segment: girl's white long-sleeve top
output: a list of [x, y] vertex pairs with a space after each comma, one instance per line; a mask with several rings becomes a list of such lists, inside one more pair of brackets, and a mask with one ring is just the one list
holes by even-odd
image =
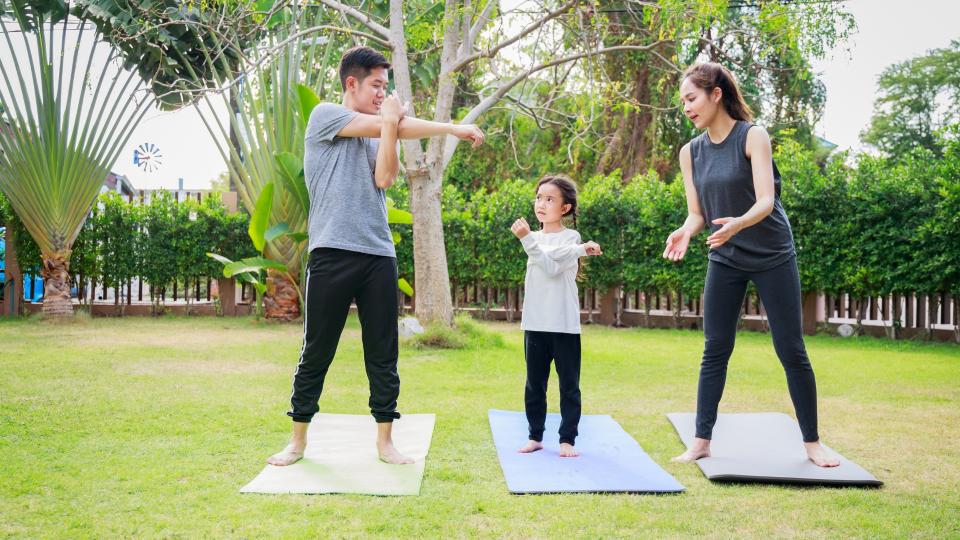
[[576, 279], [579, 258], [587, 255], [581, 244], [580, 234], [571, 228], [553, 234], [535, 230], [520, 240], [528, 256], [521, 326], [522, 330], [577, 334], [581, 333], [579, 300]]

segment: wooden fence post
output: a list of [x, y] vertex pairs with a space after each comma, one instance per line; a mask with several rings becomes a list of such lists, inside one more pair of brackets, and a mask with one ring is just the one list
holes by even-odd
[[819, 323], [826, 321], [825, 306], [824, 296], [816, 292], [804, 292], [802, 302], [802, 323], [803, 333], [807, 335], [811, 335], [815, 334]]
[[605, 291], [600, 300], [599, 323], [605, 325], [612, 326], [617, 323], [617, 313], [619, 297], [618, 292], [619, 287], [615, 286]]

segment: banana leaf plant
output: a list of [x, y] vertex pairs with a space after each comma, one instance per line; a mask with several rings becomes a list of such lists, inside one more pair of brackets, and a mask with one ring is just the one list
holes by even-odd
[[[304, 238], [294, 232], [306, 230], [309, 201], [302, 174], [288, 174], [285, 167], [302, 170], [304, 135], [310, 111], [324, 94], [329, 76], [335, 71], [333, 61], [334, 41], [318, 35], [327, 15], [324, 11], [291, 3], [275, 9], [273, 2], [265, 0], [258, 5], [271, 15], [262, 39], [240, 55], [241, 61], [232, 63], [223, 55], [208, 54], [206, 62], [221, 74], [226, 84], [220, 91], [204, 93], [196, 103], [197, 109], [228, 167], [233, 185], [244, 208], [254, 217], [266, 189], [271, 186], [270, 204], [262, 204], [268, 211], [261, 234], [251, 237], [265, 259], [283, 263], [283, 270], [275, 265], [266, 266], [265, 313], [268, 318], [291, 319], [299, 317], [301, 304], [302, 271], [307, 259]], [[307, 90], [313, 105], [304, 107], [303, 89]], [[286, 232], [267, 225], [286, 224]], [[214, 39], [215, 50], [226, 46]], [[223, 110], [228, 111], [228, 120], [223, 122]]]

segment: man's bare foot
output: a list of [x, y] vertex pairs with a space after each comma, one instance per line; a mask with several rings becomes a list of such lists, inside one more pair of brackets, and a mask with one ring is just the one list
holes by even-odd
[[559, 453], [560, 457], [575, 457], [579, 456], [579, 454], [572, 444], [566, 443], [560, 443], [560, 451]]
[[682, 454], [671, 459], [672, 462], [687, 463], [692, 463], [699, 459], [706, 457], [710, 457], [710, 440], [696, 437], [692, 445]]
[[276, 466], [288, 466], [300, 460], [303, 456], [305, 447], [305, 443], [301, 443], [291, 442], [284, 450], [271, 456], [267, 460], [268, 464]]
[[376, 443], [379, 459], [385, 463], [398, 465], [407, 464], [413, 464], [414, 460], [400, 453], [395, 447], [392, 440], [392, 432], [393, 422], [377, 422], [377, 441]]
[[541, 442], [533, 440], [528, 440], [527, 444], [517, 450], [520, 453], [531, 453], [543, 449], [543, 446]]
[[808, 457], [813, 462], [818, 466], [828, 468], [837, 466], [840, 464], [839, 460], [830, 456], [826, 451], [819, 441], [809, 443], [804, 443]]
[[414, 460], [402, 454], [396, 449], [391, 441], [386, 441], [384, 442], [378, 441], [377, 446], [379, 459], [385, 463], [397, 465], [408, 464], [413, 464]]

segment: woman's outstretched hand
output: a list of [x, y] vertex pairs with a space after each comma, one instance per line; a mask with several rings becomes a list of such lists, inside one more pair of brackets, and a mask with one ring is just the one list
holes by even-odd
[[678, 261], [683, 258], [688, 248], [690, 239], [690, 234], [682, 227], [670, 233], [666, 241], [666, 246], [662, 256], [667, 259], [673, 261]]

